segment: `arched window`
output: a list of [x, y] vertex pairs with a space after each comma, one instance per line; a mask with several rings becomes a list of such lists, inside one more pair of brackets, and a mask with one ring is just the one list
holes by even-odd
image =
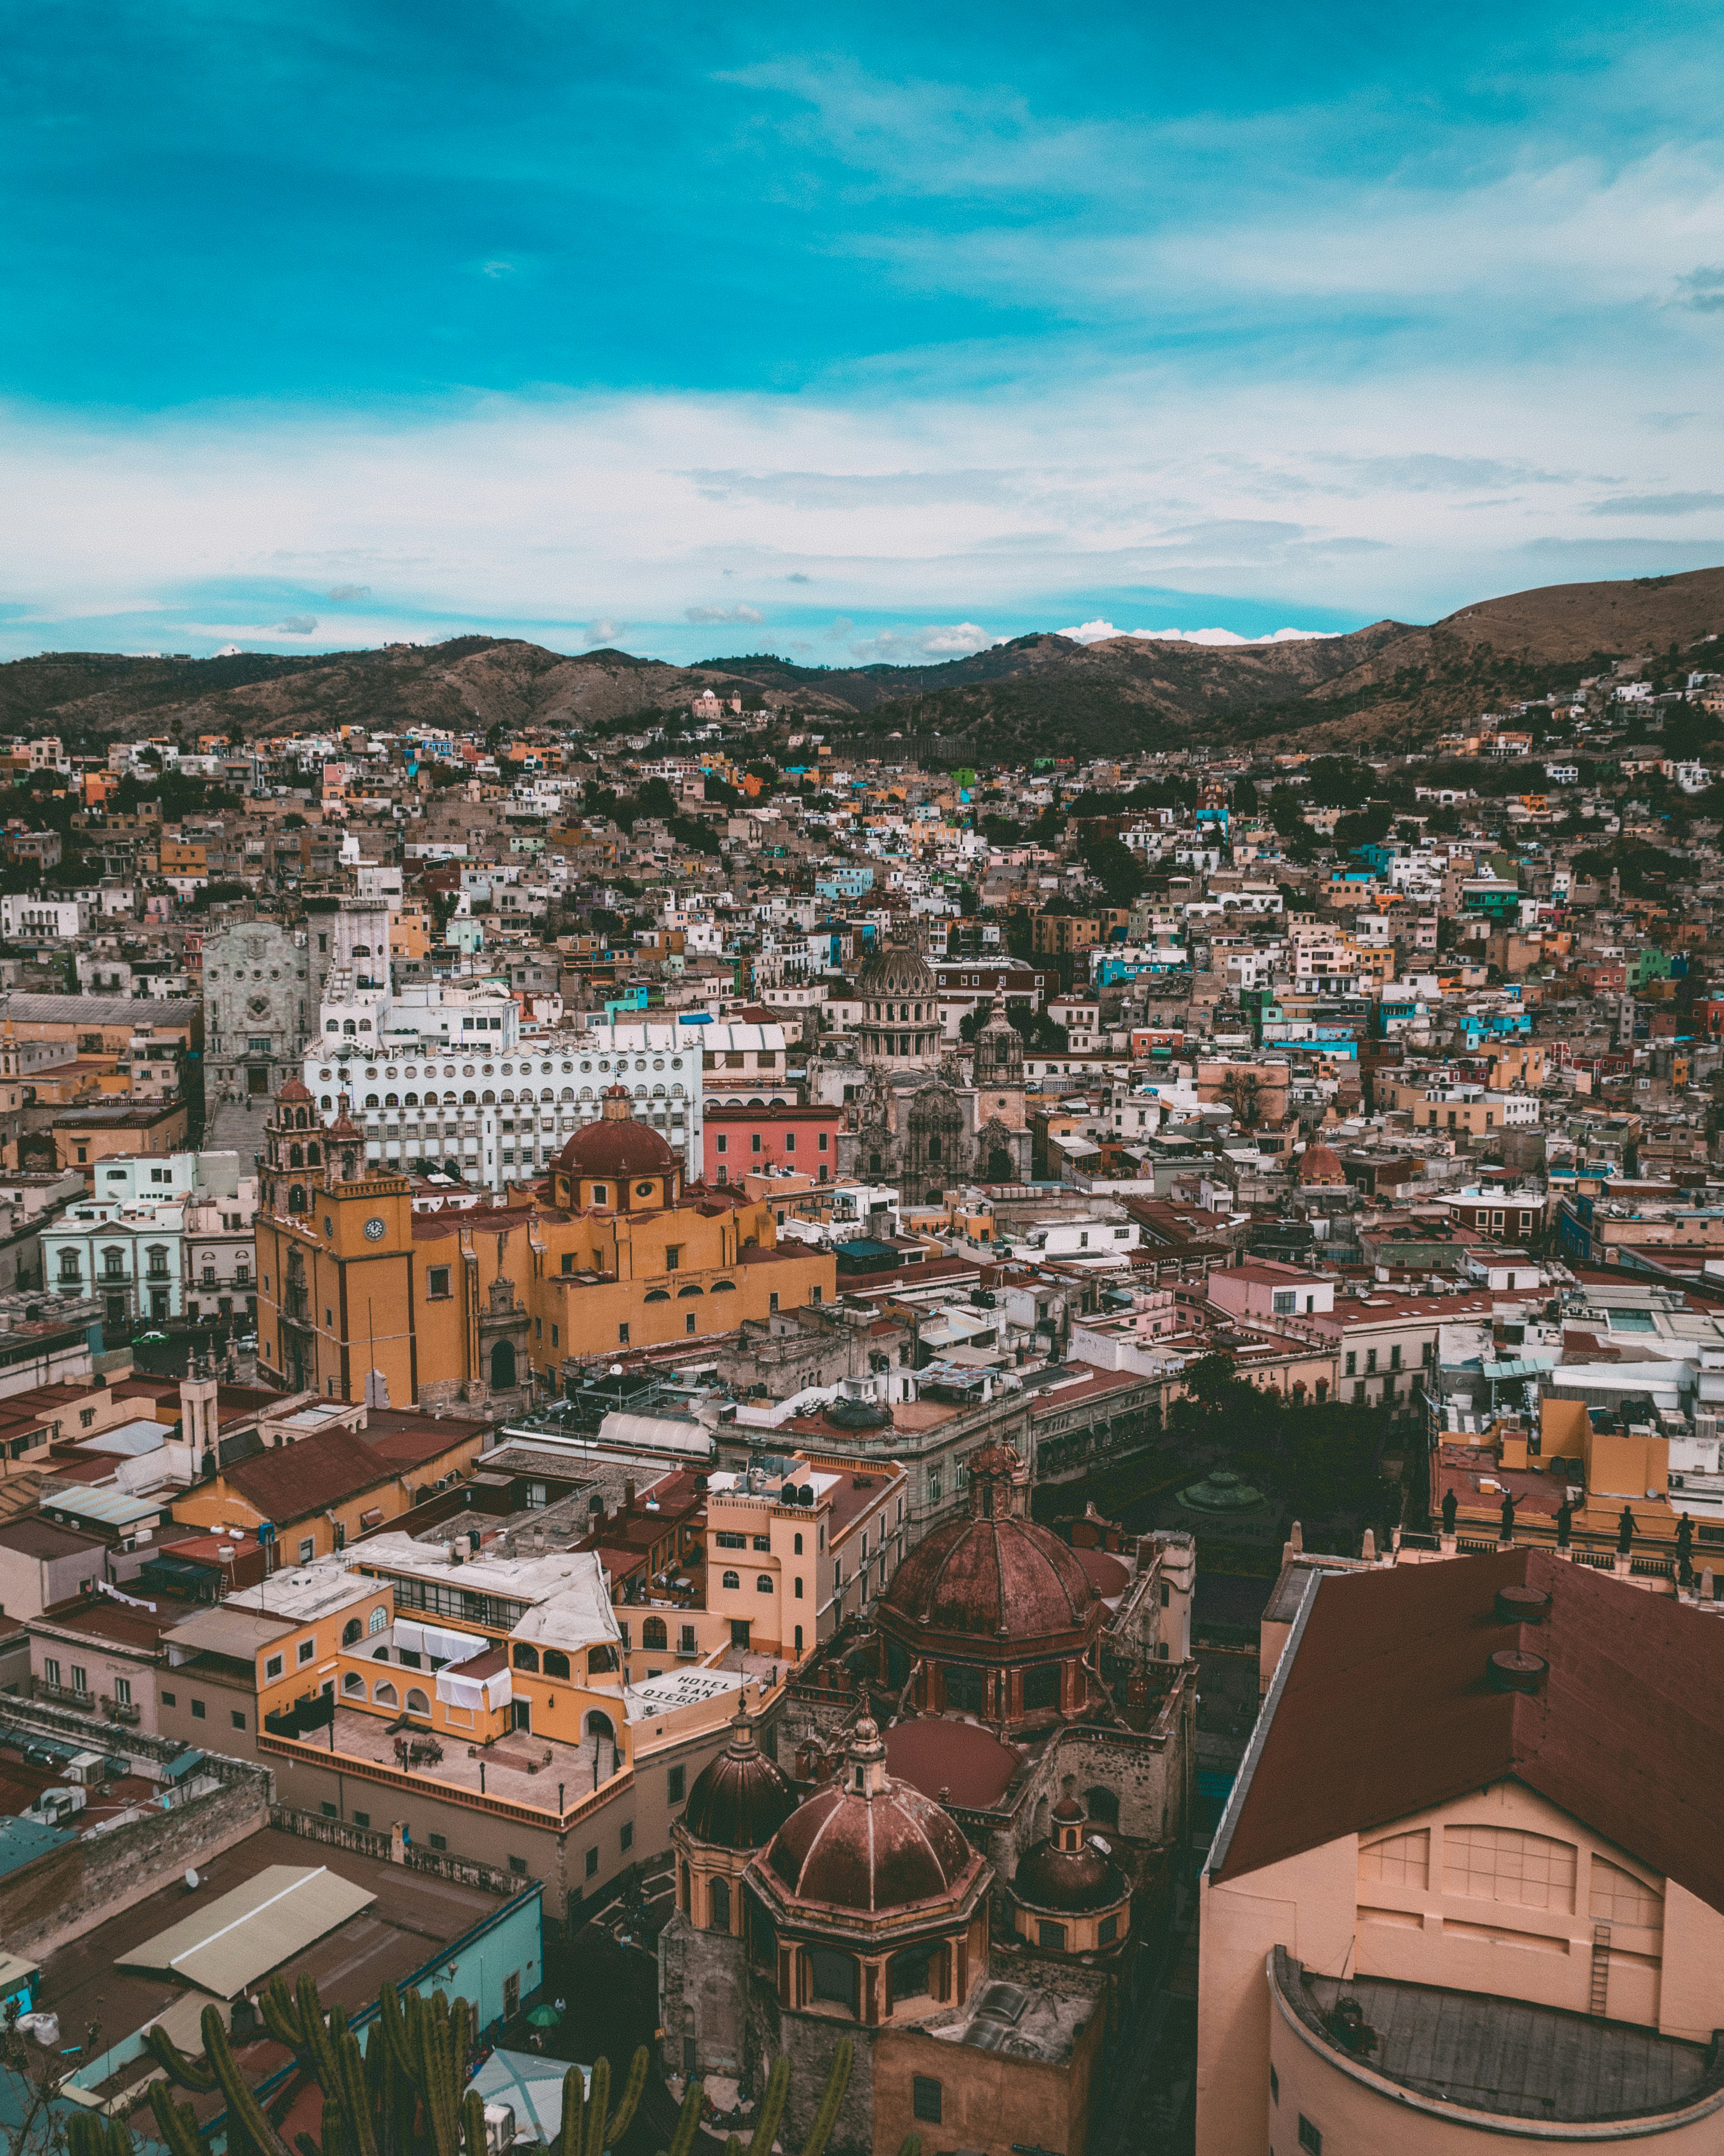
[[702, 1296], [704, 1291], [699, 1285], [691, 1284], [682, 1288], [678, 1292], [678, 1299], [690, 1299]]
[[709, 1928], [716, 1932], [729, 1933], [731, 1927], [731, 1895], [729, 1881], [722, 1877], [716, 1877], [709, 1884], [709, 1902], [710, 1909]]
[[406, 1697], [405, 1709], [408, 1713], [428, 1717], [430, 1713], [429, 1699], [423, 1689], [414, 1687], [408, 1690]]
[[608, 1741], [614, 1746], [615, 1736], [614, 1727], [607, 1714], [594, 1710], [587, 1716], [586, 1733], [588, 1738], [597, 1740]]
[[359, 1673], [350, 1671], [343, 1674], [342, 1691], [345, 1696], [363, 1697], [365, 1688], [365, 1681]]
[[461, 1096], [461, 1105], [477, 1105], [477, 1100], [475, 1093], [470, 1089], [463, 1092]]
[[496, 1096], [493, 1089], [486, 1088], [481, 1095], [481, 1105], [496, 1105]]
[[724, 1589], [730, 1590], [736, 1590], [740, 1589], [740, 1576], [736, 1571], [726, 1571], [722, 1574], [721, 1584]]
[[1118, 1796], [1114, 1791], [1102, 1785], [1094, 1785], [1084, 1793], [1085, 1807], [1094, 1825], [1117, 1830], [1120, 1808]]
[[418, 1106], [418, 1094], [414, 1091], [409, 1091], [403, 1096], [403, 1105], [410, 1108]]
[[349, 1647], [357, 1643], [362, 1636], [362, 1629], [359, 1620], [356, 1618], [348, 1621], [342, 1630], [341, 1644], [343, 1647]]
[[377, 1109], [380, 1105], [379, 1096], [374, 1092], [366, 1094], [363, 1105], [367, 1109]]
[[321, 1165], [321, 1146], [316, 1142], [309, 1142], [306, 1148], [307, 1166], [315, 1167]]
[[931, 1994], [932, 1970], [940, 1949], [937, 1943], [931, 1943], [912, 1947], [892, 1956], [888, 1968], [891, 2002]]
[[516, 1351], [513, 1343], [507, 1340], [500, 1340], [493, 1347], [490, 1363], [490, 1385], [495, 1391], [513, 1389], [516, 1382]]
[[811, 1997], [842, 2005], [854, 2015], [857, 2010], [858, 1964], [854, 1957], [829, 1948], [811, 1948], [805, 1950]]
[[383, 1106], [387, 1108], [394, 1108], [401, 1105], [397, 1093], [390, 1092], [384, 1096]]
[[665, 1620], [657, 1617], [649, 1617], [642, 1622], [642, 1647], [646, 1651], [663, 1651], [668, 1650], [668, 1630]]
[[536, 1672], [540, 1669], [538, 1650], [529, 1643], [516, 1641], [513, 1648], [512, 1659], [514, 1668]]
[[367, 1628], [370, 1634], [374, 1635], [386, 1629], [389, 1621], [387, 1606], [380, 1604], [374, 1608], [370, 1614]]
[[548, 1648], [543, 1655], [543, 1672], [546, 1676], [567, 1679], [571, 1675], [568, 1656], [561, 1650]]
[[387, 1680], [380, 1680], [374, 1684], [372, 1693], [373, 1701], [376, 1704], [393, 1707], [398, 1703], [398, 1695], [393, 1684]]
[[770, 1574], [761, 1573], [757, 1577], [757, 1592], [770, 1594], [773, 1590], [773, 1580]]

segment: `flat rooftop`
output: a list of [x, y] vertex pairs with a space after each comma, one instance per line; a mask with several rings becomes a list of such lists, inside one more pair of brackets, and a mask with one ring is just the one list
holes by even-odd
[[[470, 1755], [467, 1743], [453, 1735], [442, 1741], [442, 1760], [404, 1770], [423, 1775], [428, 1784], [481, 1794], [493, 1799], [557, 1815], [559, 1787], [567, 1812], [613, 1776], [618, 1763], [614, 1745], [603, 1738], [571, 1743], [534, 1732], [512, 1731]], [[395, 1772], [404, 1771], [395, 1753], [395, 1736], [390, 1720], [337, 1703], [335, 1712], [332, 1748], [327, 1728], [319, 1728], [299, 1741], [266, 1736], [265, 1743], [291, 1742], [309, 1758], [327, 1768], [331, 1758], [371, 1762]], [[388, 1674], [404, 1693], [416, 1673], [392, 1666]], [[618, 1698], [615, 1720], [619, 1732], [623, 1721], [623, 1702]], [[406, 1729], [408, 1738], [429, 1736], [428, 1729]], [[433, 1681], [427, 1672], [418, 1681], [428, 1691]]]
[[1340, 2051], [1324, 2020], [1342, 1994], [1357, 1999], [1378, 2044], [1361, 2063], [1420, 2095], [1480, 2111], [1532, 2120], [1585, 2124], [1660, 2114], [1688, 2107], [1724, 2085], [1724, 2062], [1709, 2063], [1708, 2046], [1665, 2037], [1652, 2029], [1497, 1997], [1362, 1977], [1347, 1982], [1319, 1976], [1303, 1979], [1299, 1964], [1277, 1951], [1277, 1977], [1301, 2019], [1323, 2042]]
[[[197, 1866], [200, 1882], [194, 1897], [178, 1880], [50, 1954], [44, 1963], [39, 2005], [59, 2015], [63, 2029], [76, 2031], [90, 2020], [100, 2020], [105, 2047], [117, 2044], [185, 1999], [200, 2010], [210, 1995], [176, 1978], [118, 1966], [126, 1957], [185, 1918], [193, 1904], [215, 1901], [272, 1866], [321, 1866], [376, 1897], [368, 1906], [283, 1964], [290, 1985], [301, 1973], [316, 1977], [323, 2001], [354, 2012], [374, 1999], [385, 1978], [399, 1982], [500, 1907], [497, 1897], [420, 1871], [266, 1828]], [[239, 2049], [243, 2071], [253, 2085], [287, 2061], [281, 2048], [264, 2039]], [[177, 2039], [189, 2050], [200, 2048], [191, 2010], [173, 2027]], [[192, 2101], [202, 2117], [221, 2106], [218, 2091]], [[128, 2078], [140, 2071], [136, 2064], [121, 2073]]]

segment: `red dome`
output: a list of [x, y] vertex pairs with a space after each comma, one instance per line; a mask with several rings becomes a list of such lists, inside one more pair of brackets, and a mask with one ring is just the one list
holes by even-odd
[[290, 1076], [279, 1090], [275, 1097], [278, 1101], [293, 1104], [309, 1103], [314, 1099], [311, 1093], [298, 1076]]
[[621, 1180], [639, 1176], [662, 1177], [680, 1165], [680, 1157], [660, 1134], [631, 1115], [626, 1089], [615, 1086], [607, 1092], [603, 1117], [571, 1136], [555, 1163], [555, 1172], [582, 1180], [601, 1178]]
[[1347, 1179], [1345, 1170], [1338, 1156], [1328, 1146], [1315, 1142], [1306, 1148], [1301, 1158], [1298, 1172], [1298, 1181], [1305, 1184], [1345, 1185]]
[[690, 1791], [681, 1822], [691, 1837], [704, 1843], [736, 1849], [757, 1849], [767, 1842], [796, 1809], [796, 1798], [788, 1777], [756, 1744], [751, 1723], [739, 1715], [732, 1743], [703, 1768]]
[[884, 1750], [876, 1726], [867, 1718], [858, 1724], [843, 1779], [823, 1789], [797, 1809], [776, 1836], [764, 1860], [790, 1897], [871, 1914], [954, 1897], [972, 1882], [982, 1861], [947, 1811], [913, 1786], [885, 1775]]
[[1003, 1651], [1013, 1642], [1083, 1632], [1097, 1603], [1095, 1591], [1079, 1556], [1056, 1536], [1020, 1514], [989, 1517], [977, 1514], [948, 1522], [927, 1537], [900, 1564], [880, 1607], [880, 1615], [893, 1630], [954, 1634], [992, 1641]]

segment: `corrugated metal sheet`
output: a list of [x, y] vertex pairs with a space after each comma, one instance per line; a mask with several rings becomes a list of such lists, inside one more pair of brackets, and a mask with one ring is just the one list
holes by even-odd
[[217, 1898], [120, 1959], [118, 1965], [173, 1972], [218, 1999], [231, 1999], [375, 1902], [376, 1896], [323, 1867], [269, 1866], [242, 1887]]
[[691, 1419], [613, 1412], [604, 1416], [598, 1432], [598, 1441], [605, 1445], [633, 1446], [651, 1452], [672, 1452], [704, 1460], [711, 1458], [715, 1447], [711, 1433], [704, 1425]]

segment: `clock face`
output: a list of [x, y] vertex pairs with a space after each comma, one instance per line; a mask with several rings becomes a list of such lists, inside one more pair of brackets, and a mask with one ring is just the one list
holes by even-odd
[[365, 1222], [364, 1233], [368, 1240], [381, 1240], [386, 1233], [386, 1224], [382, 1218], [374, 1216]]

